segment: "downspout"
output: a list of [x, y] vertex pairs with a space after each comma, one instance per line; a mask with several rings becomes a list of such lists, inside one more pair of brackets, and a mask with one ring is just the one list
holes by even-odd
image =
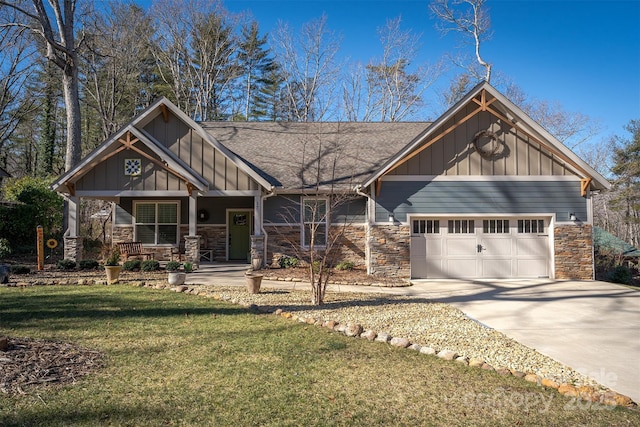
[[260, 210], [261, 208], [260, 216], [261, 218], [260, 229], [264, 237], [263, 258], [266, 266], [267, 255], [268, 239], [268, 235], [264, 227], [264, 201], [268, 198], [273, 197], [276, 193], [274, 187], [272, 186], [267, 193], [261, 196], [261, 201]]
[[370, 211], [370, 207], [371, 199], [370, 195], [362, 191], [362, 185], [358, 184], [354, 189], [357, 195], [364, 196], [367, 200], [366, 218], [365, 231], [365, 265], [367, 270], [367, 274], [371, 274], [371, 266], [370, 233], [371, 224]]

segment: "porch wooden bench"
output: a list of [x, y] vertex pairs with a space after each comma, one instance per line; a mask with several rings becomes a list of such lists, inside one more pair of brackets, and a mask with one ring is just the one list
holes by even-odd
[[150, 259], [154, 259], [154, 252], [145, 251], [143, 247], [141, 242], [119, 242], [118, 245], [121, 255], [126, 262], [129, 256], [140, 256], [143, 260]]

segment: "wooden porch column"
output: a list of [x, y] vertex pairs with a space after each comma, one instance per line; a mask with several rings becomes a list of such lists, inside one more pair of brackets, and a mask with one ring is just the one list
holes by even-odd
[[197, 196], [195, 192], [190, 195], [189, 200], [189, 236], [195, 236], [197, 233]]
[[79, 237], [79, 233], [78, 208], [79, 198], [75, 196], [68, 196], [67, 201], [68, 216], [67, 229], [65, 232], [63, 246], [64, 258], [73, 260], [77, 262], [83, 259], [83, 241], [82, 237]]
[[262, 233], [262, 197], [261, 193], [254, 196], [254, 230], [253, 234], [256, 236], [260, 236]]
[[78, 215], [78, 197], [74, 196], [70, 196], [67, 198], [68, 206], [68, 227], [65, 233], [67, 237], [71, 237], [73, 238], [78, 237], [79, 233], [79, 223], [77, 215]]

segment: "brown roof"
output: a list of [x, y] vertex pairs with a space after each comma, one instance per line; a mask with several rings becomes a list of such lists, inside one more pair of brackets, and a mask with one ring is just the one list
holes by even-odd
[[319, 181], [322, 189], [328, 189], [333, 184], [342, 188], [346, 186], [352, 188], [356, 185], [362, 183], [388, 160], [413, 140], [428, 127], [429, 123], [423, 122], [396, 122], [392, 123], [346, 122], [303, 123], [299, 122], [201, 122], [203, 129], [245, 161], [273, 185], [289, 190], [307, 189], [312, 190]]

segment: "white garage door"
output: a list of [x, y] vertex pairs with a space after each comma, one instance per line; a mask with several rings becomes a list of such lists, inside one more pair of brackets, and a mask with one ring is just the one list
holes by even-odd
[[411, 278], [537, 278], [549, 276], [550, 252], [550, 245], [548, 229], [549, 223], [547, 218], [461, 218], [413, 219], [411, 233]]

